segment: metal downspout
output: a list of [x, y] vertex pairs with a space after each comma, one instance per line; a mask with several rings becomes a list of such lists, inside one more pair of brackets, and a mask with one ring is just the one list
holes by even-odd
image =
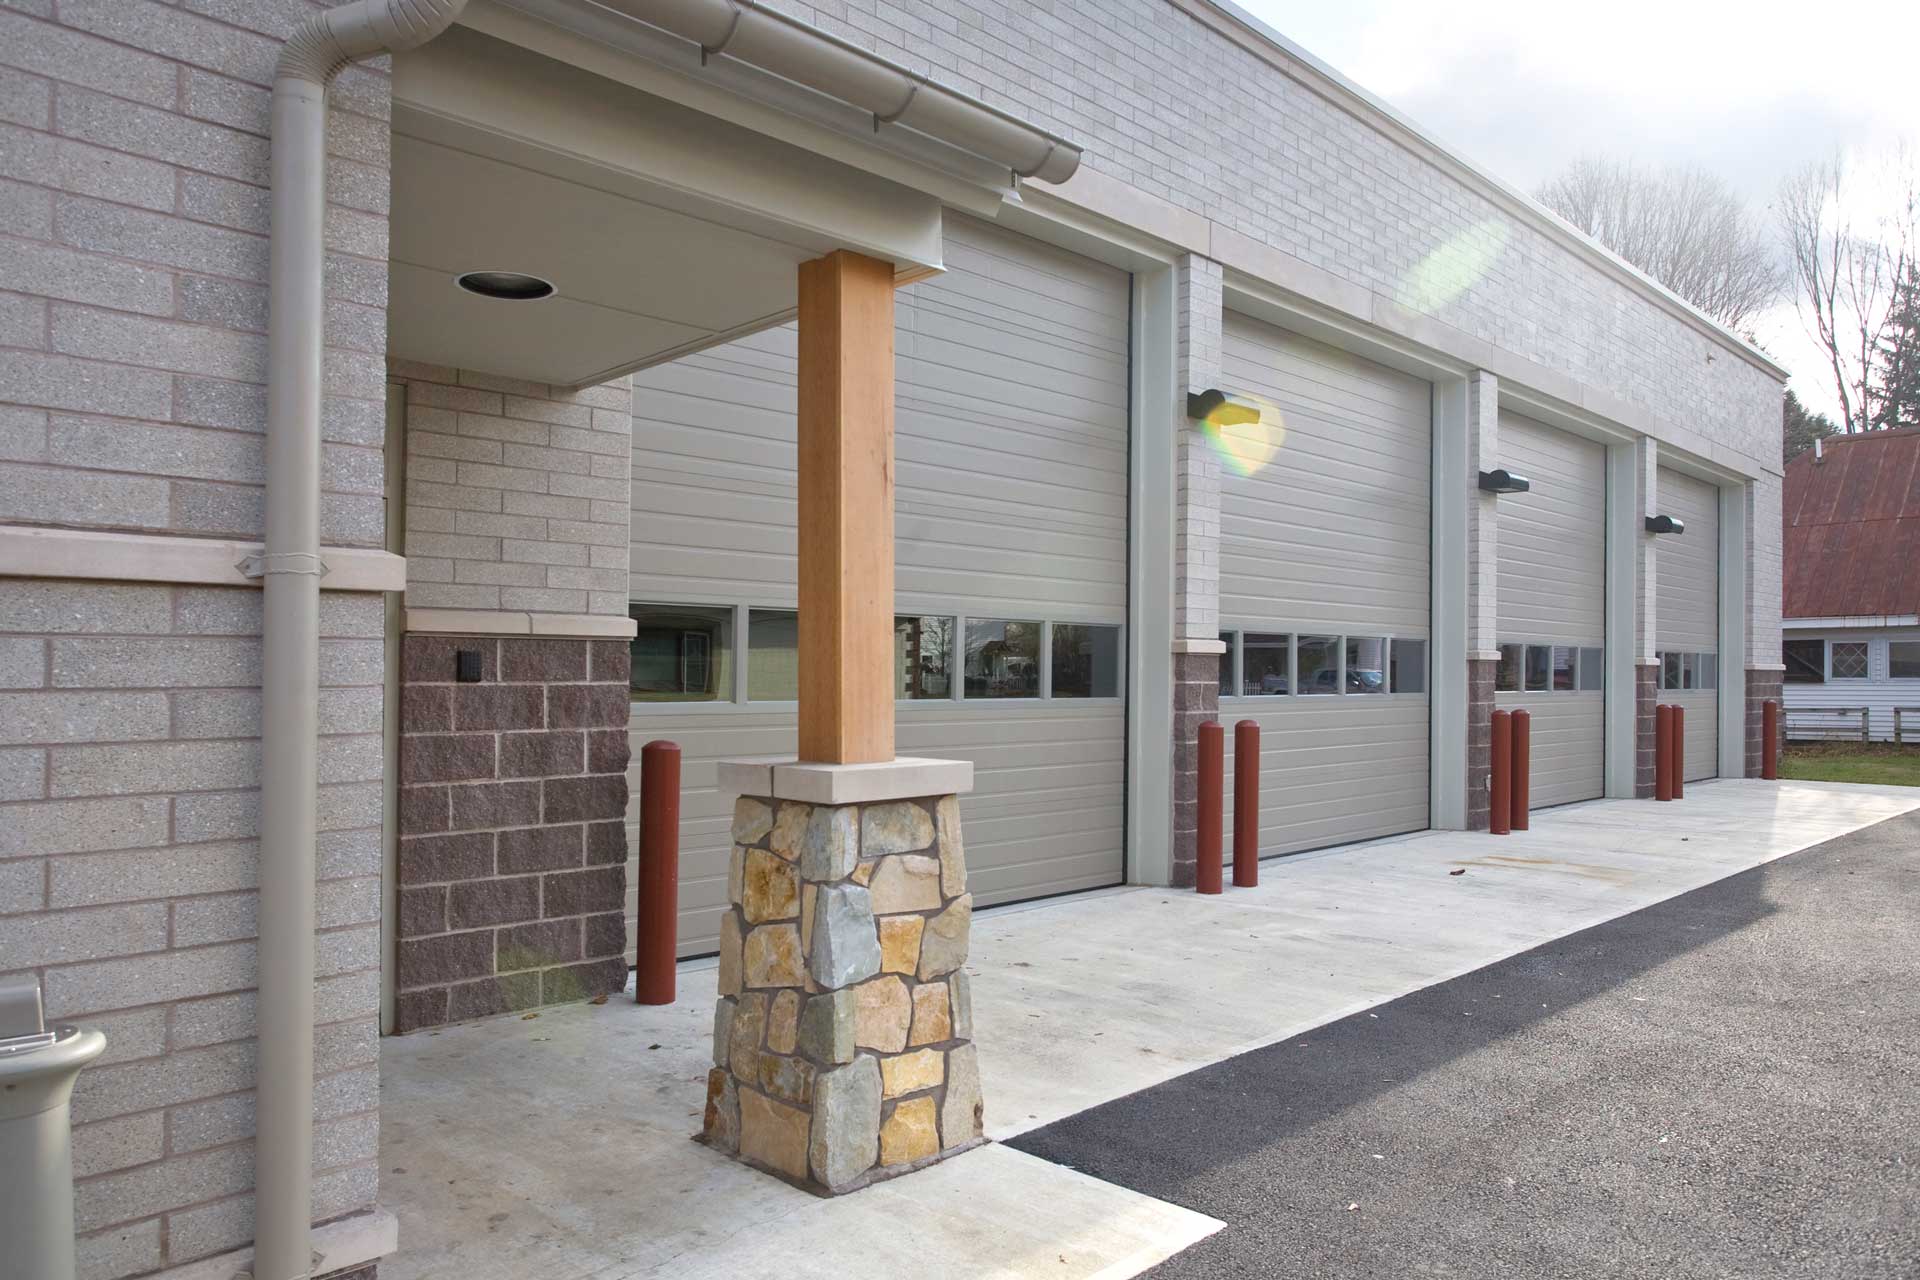
[[272, 97], [268, 410], [264, 555], [247, 567], [264, 578], [256, 1105], [254, 1280], [305, 1280], [312, 1274], [311, 1221], [318, 658], [320, 434], [324, 345], [324, 232], [327, 86], [354, 59], [415, 48], [448, 28], [467, 0], [357, 0], [314, 16], [287, 40], [279, 61]]

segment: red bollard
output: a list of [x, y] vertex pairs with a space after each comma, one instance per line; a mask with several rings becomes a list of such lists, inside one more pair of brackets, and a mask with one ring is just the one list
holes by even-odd
[[1512, 714], [1504, 709], [1492, 712], [1492, 774], [1490, 786], [1490, 805], [1489, 832], [1495, 835], [1506, 835], [1510, 833], [1512, 765]]
[[1198, 799], [1196, 889], [1200, 894], [1220, 894], [1223, 890], [1224, 729], [1217, 721], [1208, 721], [1200, 726], [1198, 732]]
[[1513, 774], [1510, 792], [1510, 830], [1515, 831], [1529, 830], [1530, 792], [1530, 713], [1522, 708], [1512, 713], [1512, 768]]
[[681, 749], [667, 740], [647, 743], [641, 751], [641, 815], [637, 899], [636, 1003], [656, 1005], [672, 1004], [676, 995], [677, 903]]
[[1655, 777], [1655, 799], [1662, 802], [1671, 801], [1673, 797], [1670, 766], [1672, 754], [1672, 706], [1665, 704], [1657, 704], [1656, 709]]
[[1685, 711], [1683, 706], [1675, 704], [1672, 709], [1672, 737], [1673, 741], [1671, 790], [1673, 799], [1680, 800], [1684, 798], [1685, 752]]
[[1233, 882], [1236, 887], [1257, 887], [1259, 878], [1259, 853], [1260, 729], [1255, 721], [1246, 718], [1235, 725], [1235, 805]]
[[1764, 780], [1778, 780], [1779, 704], [1776, 700], [1766, 700], [1763, 704], [1763, 735], [1761, 765], [1761, 775]]

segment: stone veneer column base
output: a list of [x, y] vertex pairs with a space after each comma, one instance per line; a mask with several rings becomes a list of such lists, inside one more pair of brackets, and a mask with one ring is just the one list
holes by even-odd
[[1491, 718], [1495, 703], [1494, 690], [1498, 665], [1498, 659], [1469, 658], [1467, 662], [1467, 742], [1466, 746], [1467, 830], [1489, 831], [1491, 809], [1490, 786], [1492, 767], [1491, 747], [1492, 743]]
[[1640, 664], [1635, 667], [1636, 691], [1636, 751], [1635, 796], [1644, 799], [1654, 798], [1656, 791], [1657, 719], [1660, 668], [1658, 664]]
[[[1749, 668], [1746, 672], [1745, 761], [1745, 777], [1760, 778], [1762, 770], [1762, 750], [1764, 735], [1763, 704], [1769, 700], [1783, 703], [1784, 671]], [[1781, 741], [1776, 747], [1784, 753], [1785, 717], [1783, 704], [1779, 722]]]
[[811, 1190], [838, 1195], [933, 1163], [983, 1141], [982, 1102], [966, 961], [971, 914], [956, 793], [844, 804], [747, 794], [736, 802], [728, 907], [722, 922], [713, 1054], [701, 1137], [707, 1144]]
[[1201, 724], [1218, 719], [1221, 655], [1208, 653], [1175, 653], [1173, 659], [1172, 827], [1171, 838], [1170, 880], [1173, 887], [1186, 888], [1194, 885], [1197, 862], [1198, 782], [1197, 733]]

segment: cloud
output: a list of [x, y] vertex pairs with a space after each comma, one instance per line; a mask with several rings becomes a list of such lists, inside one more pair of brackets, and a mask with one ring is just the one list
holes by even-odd
[[[1434, 5], [1428, 0], [1351, 0], [1345, 5], [1307, 6], [1275, 0], [1238, 0], [1250, 12], [1388, 102], [1448, 146], [1513, 185], [1530, 192], [1580, 154], [1599, 154], [1656, 166], [1697, 164], [1725, 178], [1759, 209], [1765, 209], [1786, 173], [1843, 148], [1872, 152], [1903, 136], [1920, 144], [1920, 97], [1907, 67], [1920, 41], [1920, 5], [1836, 0], [1817, 10], [1773, 0], [1737, 4], [1660, 0], [1622, 0], [1600, 9], [1527, 0], [1482, 0], [1466, 5]], [[1829, 409], [1834, 399], [1818, 353], [1789, 302], [1772, 310], [1756, 325], [1762, 340], [1795, 374], [1794, 387], [1810, 404]]]

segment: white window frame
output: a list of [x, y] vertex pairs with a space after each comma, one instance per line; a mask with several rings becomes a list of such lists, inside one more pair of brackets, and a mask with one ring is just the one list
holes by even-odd
[[[1825, 646], [1826, 679], [1829, 684], [1842, 681], [1864, 683], [1872, 680], [1873, 662], [1873, 642], [1869, 640], [1839, 640], [1827, 639]], [[1864, 652], [1865, 668], [1861, 675], [1839, 676], [1833, 672], [1833, 657], [1835, 648], [1840, 645], [1858, 645]]]

